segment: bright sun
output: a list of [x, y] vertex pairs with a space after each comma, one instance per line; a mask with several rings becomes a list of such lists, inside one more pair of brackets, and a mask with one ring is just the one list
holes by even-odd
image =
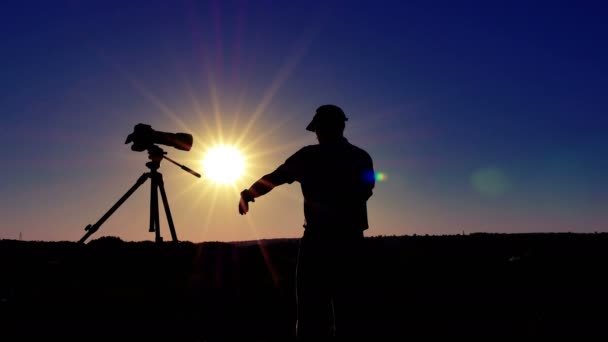
[[243, 174], [245, 166], [244, 158], [236, 147], [225, 145], [220, 145], [212, 148], [208, 151], [202, 162], [203, 169], [206, 177], [219, 184], [228, 185], [232, 184]]

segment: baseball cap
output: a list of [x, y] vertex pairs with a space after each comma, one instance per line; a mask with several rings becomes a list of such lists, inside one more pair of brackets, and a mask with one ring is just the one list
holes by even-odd
[[313, 132], [320, 126], [324, 125], [344, 122], [349, 120], [341, 108], [335, 105], [331, 104], [327, 104], [321, 106], [317, 108], [316, 112], [312, 120], [305, 129]]

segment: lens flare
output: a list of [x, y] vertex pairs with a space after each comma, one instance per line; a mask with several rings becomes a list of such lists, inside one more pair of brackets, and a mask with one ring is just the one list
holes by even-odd
[[475, 171], [471, 177], [471, 183], [473, 188], [482, 195], [492, 197], [497, 197], [506, 193], [509, 188], [510, 184], [509, 180], [506, 175], [501, 169], [494, 167], [487, 167]]
[[374, 176], [374, 177], [377, 182], [384, 181], [388, 178], [387, 177], [385, 173], [380, 172], [376, 172]]
[[363, 178], [365, 182], [376, 182], [385, 181], [387, 178], [386, 174], [382, 172], [374, 172], [370, 170], [371, 171], [367, 171], [363, 174]]

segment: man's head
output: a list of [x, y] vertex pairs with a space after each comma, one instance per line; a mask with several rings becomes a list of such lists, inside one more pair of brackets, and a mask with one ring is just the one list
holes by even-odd
[[343, 132], [345, 127], [345, 123], [348, 119], [341, 108], [335, 105], [327, 104], [328, 105], [323, 105], [317, 108], [316, 112], [312, 120], [306, 128], [306, 130], [311, 131], [316, 133], [320, 143], [337, 139], [343, 136]]

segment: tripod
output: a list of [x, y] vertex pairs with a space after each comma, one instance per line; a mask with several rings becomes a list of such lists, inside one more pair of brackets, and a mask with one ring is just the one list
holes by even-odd
[[178, 241], [164, 185], [162, 174], [157, 171], [160, 167], [160, 163], [164, 158], [179, 166], [184, 170], [200, 178], [201, 175], [185, 166], [180, 164], [165, 156], [166, 152], [156, 145], [153, 145], [147, 149], [150, 161], [145, 164], [151, 171], [143, 173], [132, 187], [93, 225], [90, 224], [85, 227], [86, 234], [79, 240], [79, 243], [85, 243], [86, 239], [96, 232], [100, 227], [149, 177], [151, 181], [150, 216], [150, 221], [149, 232], [155, 232], [155, 242], [162, 242], [163, 238], [160, 234], [158, 196], [158, 192], [160, 191], [173, 243]]

